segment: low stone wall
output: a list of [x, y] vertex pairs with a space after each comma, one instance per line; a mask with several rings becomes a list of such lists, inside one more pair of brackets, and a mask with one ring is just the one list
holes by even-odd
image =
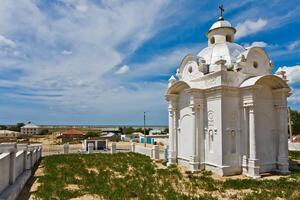
[[291, 151], [300, 151], [300, 143], [295, 143], [291, 142], [289, 143], [288, 144], [288, 149]]
[[9, 171], [10, 163], [10, 154], [8, 153], [4, 153], [0, 154], [0, 170], [1, 174], [0, 179], [0, 192], [2, 191], [9, 186], [9, 173], [6, 173]]
[[143, 147], [138, 145], [135, 146], [135, 151], [133, 152], [138, 153], [151, 157], [152, 157], [152, 148]]
[[137, 145], [134, 143], [132, 143], [131, 146], [131, 151], [133, 152], [142, 154], [150, 157], [155, 160], [159, 160], [160, 158], [159, 154], [160, 156], [159, 146], [157, 145], [153, 145], [152, 148], [142, 146], [138, 145]]
[[16, 199], [18, 195], [23, 188], [25, 184], [30, 177], [31, 173], [31, 170], [34, 166], [40, 159], [42, 154], [42, 145], [31, 145], [11, 143], [0, 143], [0, 173], [1, 171], [0, 180], [0, 200], [4, 199], [9, 200]]

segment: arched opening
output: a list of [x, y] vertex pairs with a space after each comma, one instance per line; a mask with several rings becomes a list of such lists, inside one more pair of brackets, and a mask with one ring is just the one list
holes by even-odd
[[230, 35], [226, 35], [226, 41], [228, 42], [232, 42], [232, 36]]
[[215, 43], [215, 38], [213, 37], [210, 38], [210, 43], [213, 44]]
[[254, 61], [253, 63], [253, 67], [256, 68], [258, 68], [258, 62]]

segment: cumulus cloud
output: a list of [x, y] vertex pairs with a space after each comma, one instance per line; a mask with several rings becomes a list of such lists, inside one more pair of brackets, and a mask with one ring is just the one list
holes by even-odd
[[295, 87], [292, 91], [292, 95], [289, 97], [288, 98], [288, 102], [292, 104], [299, 105], [300, 103], [300, 89], [295, 89]]
[[[32, 104], [37, 103], [46, 105], [65, 112], [72, 110], [79, 112], [85, 110], [92, 113], [99, 112], [108, 114], [118, 110], [135, 110], [142, 109], [145, 105], [158, 108], [157, 104], [163, 105], [163, 84], [156, 82], [152, 83], [153, 87], [149, 88], [149, 84], [137, 83], [133, 81], [129, 83], [121, 79], [114, 79], [115, 68], [122, 63], [124, 59], [165, 26], [160, 26], [170, 15], [163, 12], [168, 4], [168, 0], [154, 0], [150, 3], [146, 0], [136, 0], [127, 2], [119, 1], [87, 1], [61, 0], [59, 4], [49, 2], [45, 8], [35, 1], [21, 1], [13, 2], [9, 0], [2, 0], [0, 4], [0, 21], [1, 33], [7, 37], [0, 37], [0, 43], [14, 47], [18, 44], [19, 55], [26, 55], [15, 58], [12, 51], [0, 52], [0, 71], [6, 68], [17, 71], [11, 79], [7, 80], [0, 77], [1, 86], [8, 88], [0, 98], [11, 98], [17, 101], [27, 101]], [[129, 70], [129, 66], [122, 66], [117, 74], [122, 74]], [[79, 8], [81, 4], [88, 8], [88, 12], [78, 12], [86, 10]], [[159, 102], [152, 100], [158, 96], [162, 95]], [[13, 34], [15, 43], [9, 39]], [[123, 104], [119, 104], [121, 94]], [[131, 106], [135, 100], [139, 102]], [[72, 55], [73, 56], [61, 56], [59, 55]], [[160, 89], [162, 94], [156, 91]]]
[[268, 21], [264, 19], [259, 18], [259, 19], [255, 21], [249, 20], [247, 20], [241, 23], [238, 23], [236, 27], [237, 31], [236, 36], [236, 38], [240, 38], [248, 35], [256, 33], [260, 31], [267, 25]]
[[253, 47], [259, 47], [264, 48], [268, 46], [268, 44], [262, 41], [254, 41], [256, 42], [252, 42], [251, 44], [246, 43], [244, 46], [248, 48]]
[[118, 69], [115, 73], [117, 75], [125, 74], [126, 73], [130, 70], [128, 66], [127, 65], [123, 65], [122, 67]]
[[16, 46], [17, 46], [15, 42], [7, 38], [2, 35], [0, 35], [0, 45], [2, 45], [7, 46], [12, 48], [16, 48]]
[[297, 66], [287, 66], [279, 67], [277, 71], [277, 72], [280, 71], [285, 71], [286, 73], [287, 79], [288, 79], [290, 84], [300, 83], [300, 65], [295, 65]]

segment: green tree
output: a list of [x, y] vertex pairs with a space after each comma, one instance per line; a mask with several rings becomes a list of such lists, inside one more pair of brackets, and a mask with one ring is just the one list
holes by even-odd
[[300, 112], [299, 112], [295, 110], [291, 110], [290, 114], [291, 114], [292, 127], [292, 131], [293, 135], [295, 135], [300, 134]]
[[121, 128], [123, 129], [123, 134], [128, 135], [128, 134], [132, 134], [132, 133], [137, 131], [132, 127], [125, 127]]
[[6, 130], [7, 128], [8, 127], [4, 125], [0, 125], [0, 130]]
[[45, 135], [49, 134], [49, 130], [47, 129], [42, 129], [41, 133], [39, 134], [44, 135]]
[[18, 123], [15, 125], [10, 127], [8, 130], [19, 132], [21, 131], [21, 127], [22, 127], [26, 124], [22, 123]]
[[87, 134], [85, 136], [86, 138], [91, 137], [99, 137], [100, 136], [100, 132], [96, 132], [91, 131], [87, 132]]
[[169, 132], [169, 128], [165, 128], [162, 133], [164, 134], [168, 134]]

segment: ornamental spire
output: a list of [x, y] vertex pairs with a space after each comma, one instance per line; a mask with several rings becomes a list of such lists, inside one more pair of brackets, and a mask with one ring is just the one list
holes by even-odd
[[218, 19], [219, 21], [224, 20], [224, 18], [223, 14], [225, 10], [223, 4], [219, 6], [220, 12], [220, 17]]

